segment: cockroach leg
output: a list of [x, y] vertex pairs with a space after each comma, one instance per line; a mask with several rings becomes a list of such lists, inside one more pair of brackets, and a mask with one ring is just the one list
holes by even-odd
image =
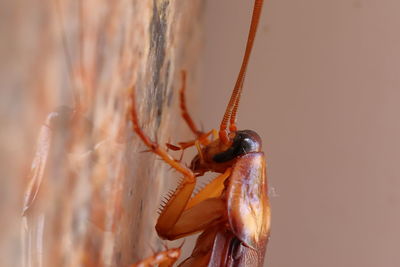
[[218, 139], [219, 137], [218, 131], [216, 129], [212, 129], [213, 139], [214, 140]]
[[180, 162], [182, 161], [185, 149], [181, 148], [183, 147], [176, 146], [170, 143], [166, 143], [167, 151], [166, 149], [167, 153], [169, 149], [173, 150], [174, 151], [181, 151], [181, 153], [178, 161]]
[[214, 129], [210, 131], [206, 133], [204, 133], [198, 138], [194, 140], [183, 142], [179, 142], [178, 144], [179, 146], [174, 145], [170, 143], [166, 143], [167, 151], [170, 149], [174, 151], [178, 151], [180, 150], [182, 151], [178, 161], [181, 162], [183, 158], [184, 152], [187, 148], [189, 148], [195, 145], [199, 153], [201, 152], [201, 145], [205, 146], [209, 144], [211, 142], [208, 137], [209, 137], [212, 133], [215, 140], [215, 135], [218, 135], [218, 132]]
[[[188, 209], [185, 209], [187, 203], [194, 188], [187, 185], [181, 185], [164, 208], [156, 224], [156, 229], [159, 236], [165, 239], [172, 240], [178, 239], [204, 230], [209, 227], [221, 221], [226, 220], [224, 211], [226, 210], [225, 202], [219, 198], [208, 198], [202, 201]], [[181, 202], [185, 201], [183, 206]]]
[[198, 154], [200, 158], [200, 160], [203, 164], [204, 161], [204, 157], [201, 146], [199, 141], [196, 141], [195, 143], [196, 149], [197, 147]]
[[180, 147], [175, 145], [174, 145], [170, 143], [166, 143], [167, 151], [168, 153], [168, 149], [170, 149], [174, 151], [184, 150]]
[[172, 248], [170, 249], [166, 248], [166, 250], [156, 253], [153, 255], [141, 261], [134, 264], [130, 265], [130, 267], [149, 267], [157, 265], [160, 267], [169, 267], [173, 265], [177, 260], [179, 257], [181, 253], [181, 247], [183, 246], [181, 246], [177, 248]]
[[188, 168], [170, 155], [167, 152], [164, 148], [160, 147], [158, 143], [153, 141], [144, 133], [139, 124], [136, 107], [135, 88], [133, 88], [131, 94], [132, 101], [131, 114], [131, 120], [133, 125], [133, 129], [143, 142], [149, 149], [152, 152], [158, 155], [164, 161], [177, 171], [184, 175], [184, 181], [188, 183], [195, 183], [195, 176], [193, 172]]
[[198, 129], [190, 115], [187, 108], [186, 101], [186, 94], [185, 96], [186, 88], [186, 71], [182, 70], [181, 75], [182, 83], [180, 91], [180, 107], [182, 116], [185, 121], [192, 132], [199, 138], [203, 135], [203, 132], [199, 130]]
[[173, 240], [201, 231], [220, 221], [225, 220], [224, 210], [226, 209], [224, 201], [219, 197], [224, 189], [224, 182], [231, 174], [231, 168], [228, 168], [225, 172], [214, 179], [192, 198], [191, 198], [195, 185], [186, 183], [181, 183], [170, 198], [163, 208], [156, 225], [156, 229], [159, 236], [166, 239]]
[[203, 188], [193, 197], [189, 200], [185, 209], [186, 210], [191, 208], [207, 198], [211, 198], [218, 197], [221, 195], [224, 188], [224, 181], [230, 176], [232, 172], [232, 168], [227, 168], [226, 171], [215, 178]]
[[[181, 149], [183, 150], [196, 145], [197, 140], [200, 144], [205, 146], [209, 144], [210, 142], [211, 141], [207, 138], [212, 134], [214, 133], [212, 132], [217, 130], [212, 130], [206, 133], [204, 133], [200, 136], [197, 138], [193, 140], [183, 142], [179, 142], [178, 145], [179, 145], [179, 149]], [[176, 145], [175, 147], [177, 147]]]
[[[165, 149], [161, 148], [157, 143], [152, 141], [143, 131], [139, 125], [136, 107], [135, 90], [133, 87], [132, 96], [131, 118], [134, 130], [148, 148], [151, 151], [159, 156], [163, 160], [173, 168], [185, 176], [177, 189], [163, 208], [157, 223], [156, 228], [160, 236], [165, 236], [166, 238], [170, 236], [175, 237], [174, 231], [176, 228], [176, 224], [179, 218], [181, 217], [186, 205], [190, 198], [194, 189], [196, 178], [194, 172], [167, 153]], [[199, 227], [197, 223], [200, 220], [196, 219], [194, 224], [189, 226]], [[222, 210], [221, 210], [218, 215], [222, 214]], [[224, 205], [219, 205], [220, 209]], [[214, 206], [218, 207], [218, 204]], [[196, 213], [203, 214], [201, 212]], [[172, 229], [172, 233], [170, 233]]]
[[215, 137], [214, 129], [209, 132], [205, 133], [202, 131], [198, 130], [198, 128], [191, 117], [187, 108], [186, 101], [186, 79], [187, 75], [185, 70], [182, 70], [181, 73], [182, 84], [179, 92], [180, 98], [180, 105], [181, 113], [182, 117], [190, 129], [195, 135], [197, 138], [193, 140], [184, 142], [180, 142], [178, 146], [168, 143], [166, 144], [167, 148], [175, 151], [180, 150], [184, 150], [195, 145], [195, 143], [198, 139], [202, 145], [208, 145], [210, 142], [208, 138], [213, 132]]

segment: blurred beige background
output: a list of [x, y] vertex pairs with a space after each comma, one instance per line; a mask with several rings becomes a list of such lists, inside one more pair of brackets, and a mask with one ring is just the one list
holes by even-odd
[[[249, 69], [242, 102], [239, 112], [239, 127], [256, 130], [263, 138], [269, 166], [269, 183], [275, 192], [272, 196], [273, 219], [272, 234], [267, 254], [267, 265], [275, 267], [325, 267], [336, 266], [391, 267], [400, 266], [399, 242], [400, 158], [400, 2], [392, 0], [368, 1], [337, 0], [333, 1], [310, 0], [298, 1], [269, 0], [265, 2], [260, 27]], [[205, 49], [198, 101], [199, 116], [206, 128], [217, 127], [238, 71], [245, 44], [253, 1], [228, 0], [220, 1], [208, 1], [205, 13]]]

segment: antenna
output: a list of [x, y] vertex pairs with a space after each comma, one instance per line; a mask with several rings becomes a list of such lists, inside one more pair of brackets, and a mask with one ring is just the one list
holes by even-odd
[[219, 136], [223, 143], [227, 144], [230, 142], [227, 129], [228, 123], [229, 119], [229, 131], [233, 132], [237, 130], [236, 125], [236, 119], [237, 111], [244, 82], [248, 64], [257, 30], [258, 25], [263, 3], [263, 0], [255, 0], [252, 17], [246, 46], [245, 53], [243, 58], [242, 63], [231, 97], [220, 125]]

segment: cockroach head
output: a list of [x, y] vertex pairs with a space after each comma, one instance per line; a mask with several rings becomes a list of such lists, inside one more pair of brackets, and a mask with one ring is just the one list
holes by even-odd
[[260, 152], [262, 147], [262, 142], [260, 136], [255, 132], [251, 130], [242, 130], [232, 133], [231, 132], [232, 142], [228, 145], [226, 145], [218, 139], [208, 145], [202, 149], [202, 158], [199, 154], [192, 160], [191, 169], [195, 172], [200, 172], [200, 173], [208, 171], [223, 172], [234, 163], [236, 159], [246, 154], [256, 152]]
[[254, 152], [260, 152], [262, 143], [261, 139], [257, 133], [251, 130], [243, 130], [241, 131], [237, 131], [231, 146], [226, 150], [213, 156], [213, 160], [218, 163], [221, 163], [229, 161], [246, 154]]

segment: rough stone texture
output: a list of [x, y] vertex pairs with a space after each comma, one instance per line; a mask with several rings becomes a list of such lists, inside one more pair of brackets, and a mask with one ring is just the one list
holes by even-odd
[[[1, 131], [0, 180], [1, 195], [0, 212], [10, 218], [1, 221], [0, 266], [77, 266], [125, 266], [151, 254], [152, 249], [159, 250], [163, 248], [155, 233], [154, 226], [168, 168], [152, 154], [139, 152], [146, 149], [132, 132], [129, 120], [130, 91], [136, 88], [138, 108], [142, 125], [148, 135], [162, 143], [187, 137], [187, 130], [180, 131], [179, 113], [176, 93], [180, 85], [179, 73], [182, 68], [194, 74], [201, 36], [201, 16], [203, 1], [169, 1], [165, 0], [101, 1], [88, 0], [84, 1], [11, 1], [2, 3], [2, 10], [9, 10], [9, 16], [2, 16], [1, 31], [7, 41], [0, 46], [1, 64], [0, 122], [8, 127]], [[31, 189], [25, 216], [21, 218], [25, 189], [30, 183]], [[50, 112], [55, 112], [44, 122]], [[22, 225], [21, 237], [18, 229]]]

